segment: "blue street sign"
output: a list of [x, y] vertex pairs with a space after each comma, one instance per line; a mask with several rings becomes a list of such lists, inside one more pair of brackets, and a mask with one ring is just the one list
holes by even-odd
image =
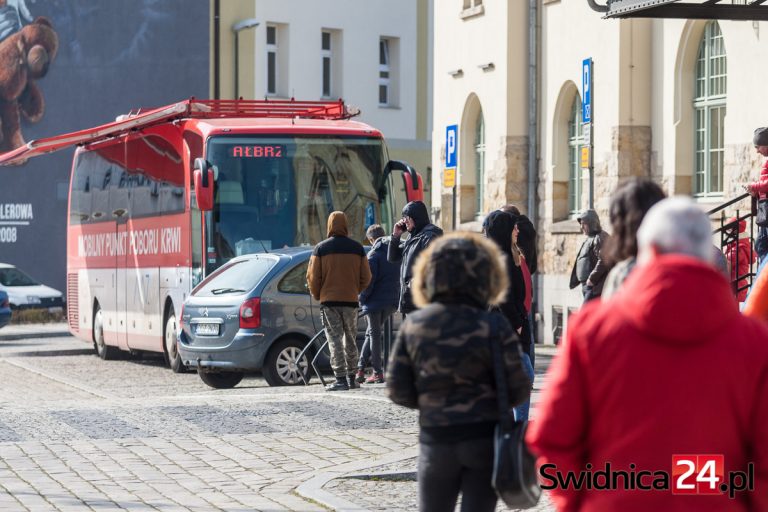
[[458, 125], [449, 125], [446, 129], [445, 158], [445, 168], [456, 168], [457, 164], [457, 152], [458, 130]]
[[582, 122], [587, 123], [591, 122], [592, 116], [592, 99], [593, 99], [591, 90], [592, 86], [592, 58], [583, 59], [582, 70], [583, 99], [582, 108]]

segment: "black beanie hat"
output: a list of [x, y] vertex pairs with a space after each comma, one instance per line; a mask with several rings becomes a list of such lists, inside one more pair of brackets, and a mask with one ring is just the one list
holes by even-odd
[[754, 146], [768, 146], [768, 127], [762, 127], [758, 128], [754, 131], [753, 141]]

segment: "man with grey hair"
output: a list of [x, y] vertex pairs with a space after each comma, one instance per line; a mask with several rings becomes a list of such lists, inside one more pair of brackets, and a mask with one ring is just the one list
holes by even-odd
[[649, 210], [640, 227], [637, 234], [638, 244], [638, 259], [647, 259], [652, 256], [671, 253], [682, 254], [694, 257], [708, 263], [713, 263], [712, 238], [712, 229], [711, 224], [705, 213], [689, 197], [677, 196], [660, 201]]
[[[609, 302], [591, 301], [569, 321], [560, 353], [549, 369], [548, 384], [526, 436], [530, 449], [537, 455], [543, 483], [553, 486], [550, 496], [558, 510], [686, 511], [717, 510], [768, 511], [768, 440], [765, 435], [768, 417], [768, 325], [740, 314], [727, 279], [712, 264], [711, 226], [704, 212], [689, 198], [672, 198], [656, 203], [646, 215], [638, 232], [639, 252], [637, 267]], [[713, 477], [704, 485], [710, 496], [677, 495], [672, 492], [648, 492], [624, 479], [614, 479], [612, 492], [557, 486], [557, 475], [578, 474], [585, 468], [602, 471], [620, 471], [638, 475], [671, 468], [676, 472], [695, 467], [694, 476], [706, 471], [709, 464], [755, 476], [751, 491], [739, 492], [729, 488], [725, 471], [706, 473]], [[713, 454], [694, 457], [679, 454]]]

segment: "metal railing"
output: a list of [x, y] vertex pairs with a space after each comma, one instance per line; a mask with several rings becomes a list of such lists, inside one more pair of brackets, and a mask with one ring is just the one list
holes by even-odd
[[[330, 350], [328, 346], [328, 340], [325, 334], [325, 329], [323, 327], [311, 338], [297, 357], [297, 362], [302, 360], [308, 352], [313, 354], [310, 366], [324, 387], [327, 383], [323, 377], [322, 372], [317, 365], [317, 359], [326, 352], [330, 361]], [[393, 336], [393, 317], [390, 315], [384, 323], [382, 350], [382, 370], [386, 372], [386, 367], [389, 357]], [[299, 372], [305, 386], [309, 385], [309, 381], [312, 376], [308, 374], [305, 378], [304, 372]], [[364, 316], [362, 313], [358, 313], [358, 320]]]
[[[752, 207], [745, 213], [739, 209], [735, 209], [735, 215], [726, 219], [726, 209], [750, 197], [749, 193], [744, 193], [706, 212], [712, 221], [719, 222], [719, 227], [712, 231], [714, 235], [720, 234], [720, 250], [727, 255], [729, 247], [733, 247], [734, 260], [729, 262], [730, 281], [734, 294], [738, 295], [741, 291], [750, 289], [755, 275], [754, 268], [755, 212], [756, 202], [752, 197]], [[739, 224], [742, 220], [747, 222], [750, 242], [749, 271], [743, 275], [739, 274], [740, 253], [738, 245], [739, 239]], [[741, 285], [742, 281], [746, 283]]]

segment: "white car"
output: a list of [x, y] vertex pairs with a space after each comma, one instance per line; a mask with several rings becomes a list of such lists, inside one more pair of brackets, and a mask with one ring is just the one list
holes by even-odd
[[21, 270], [10, 264], [0, 263], [0, 290], [7, 292], [11, 308], [16, 309], [38, 308], [47, 309], [51, 312], [62, 312], [64, 304], [63, 294], [59, 291], [38, 282]]

